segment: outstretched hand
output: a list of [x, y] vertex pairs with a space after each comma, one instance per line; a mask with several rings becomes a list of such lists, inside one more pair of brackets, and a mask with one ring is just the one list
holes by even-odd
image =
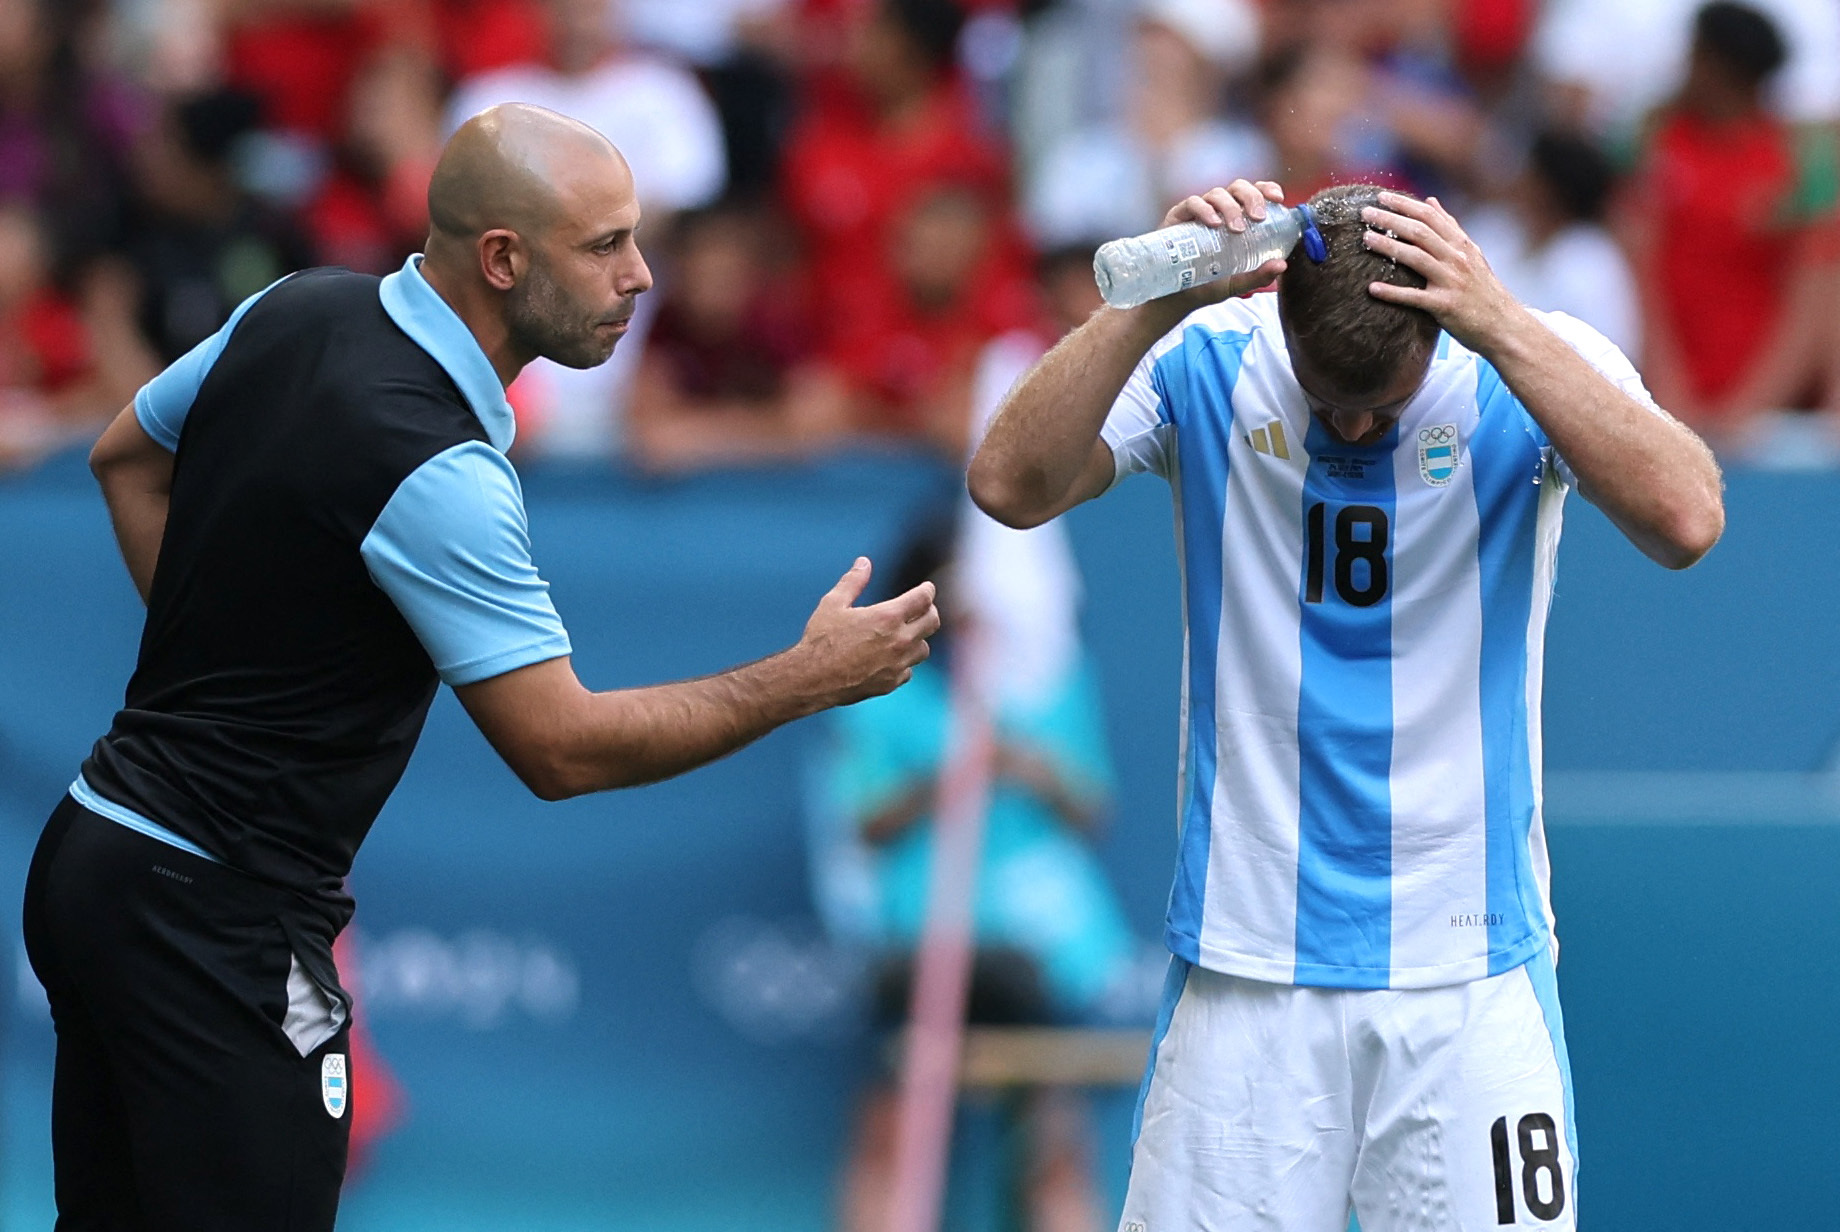
[[874, 605], [856, 606], [873, 573], [869, 559], [859, 558], [817, 605], [794, 652], [804, 658], [826, 705], [842, 705], [890, 692], [910, 680], [915, 666], [929, 656], [928, 638], [940, 628], [940, 616], [935, 605], [935, 584], [926, 581], [901, 595]]
[[[1162, 223], [1164, 228], [1190, 222], [1242, 233], [1248, 225], [1265, 220], [1267, 203], [1282, 203], [1284, 194], [1280, 185], [1270, 181], [1252, 182], [1241, 178], [1224, 187], [1216, 187], [1203, 194], [1187, 197], [1169, 210]], [[1273, 282], [1286, 268], [1285, 260], [1276, 258], [1249, 272], [1199, 286], [1152, 302], [1180, 308], [1184, 315], [1200, 307], [1254, 291]]]
[[1361, 214], [1368, 227], [1362, 238], [1369, 250], [1394, 260], [1426, 278], [1426, 287], [1416, 288], [1375, 281], [1369, 285], [1369, 292], [1379, 299], [1429, 312], [1448, 333], [1473, 350], [1482, 350], [1514, 322], [1519, 305], [1494, 274], [1478, 246], [1434, 197], [1424, 201], [1384, 191], [1378, 198], [1380, 205], [1366, 207]]

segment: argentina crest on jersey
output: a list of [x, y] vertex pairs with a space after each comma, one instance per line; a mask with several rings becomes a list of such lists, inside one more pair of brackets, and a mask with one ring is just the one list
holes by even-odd
[[327, 1112], [336, 1119], [342, 1117], [348, 1103], [347, 1056], [342, 1053], [327, 1053], [322, 1058], [320, 1079], [322, 1100]]
[[1423, 428], [1417, 433], [1419, 469], [1421, 477], [1429, 486], [1440, 487], [1447, 486], [1455, 473], [1458, 461], [1459, 433], [1456, 424], [1446, 423]]

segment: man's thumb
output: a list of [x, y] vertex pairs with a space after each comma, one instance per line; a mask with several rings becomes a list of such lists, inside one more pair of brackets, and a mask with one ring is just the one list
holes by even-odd
[[825, 602], [836, 606], [847, 607], [854, 605], [866, 588], [871, 578], [873, 565], [867, 557], [859, 557], [826, 595]]

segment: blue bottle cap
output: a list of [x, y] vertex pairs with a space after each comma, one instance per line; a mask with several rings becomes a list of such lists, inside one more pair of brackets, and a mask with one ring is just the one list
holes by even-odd
[[1328, 253], [1325, 241], [1319, 230], [1314, 212], [1308, 204], [1299, 204], [1297, 208], [1303, 220], [1302, 243], [1306, 254], [1312, 262], [1320, 264], [1327, 260]]

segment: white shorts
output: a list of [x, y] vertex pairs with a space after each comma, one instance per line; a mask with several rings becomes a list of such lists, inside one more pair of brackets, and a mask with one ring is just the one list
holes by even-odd
[[1575, 1226], [1575, 1139], [1570, 1076], [1551, 957], [1545, 950], [1521, 968], [1476, 982], [1428, 989], [1363, 991], [1299, 987], [1246, 980], [1173, 961], [1139, 1105], [1132, 1170], [1119, 1232], [1345, 1232], [1353, 1210], [1364, 1232], [1489, 1232], [1504, 1226], [1570, 1232]]

